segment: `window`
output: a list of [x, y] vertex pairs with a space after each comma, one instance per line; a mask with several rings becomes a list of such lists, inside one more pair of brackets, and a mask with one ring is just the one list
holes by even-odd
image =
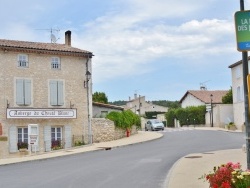
[[52, 57], [51, 62], [51, 68], [54, 69], [61, 69], [60, 59], [57, 57]]
[[28, 62], [28, 56], [24, 54], [19, 54], [18, 57], [18, 67], [28, 67], [29, 63]]
[[31, 80], [27, 79], [16, 79], [16, 104], [19, 105], [24, 105], [26, 106], [31, 105]]
[[59, 149], [63, 148], [62, 147], [62, 128], [60, 127], [52, 127], [51, 130], [51, 146], [52, 150]]
[[64, 100], [63, 85], [63, 81], [61, 81], [51, 80], [50, 83], [50, 105], [53, 106], [60, 106], [64, 105]]
[[18, 128], [18, 149], [23, 148], [27, 148], [28, 150], [28, 128]]

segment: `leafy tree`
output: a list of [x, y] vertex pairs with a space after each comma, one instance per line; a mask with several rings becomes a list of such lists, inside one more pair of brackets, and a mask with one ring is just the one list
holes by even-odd
[[109, 104], [120, 106], [125, 105], [126, 105], [127, 101], [121, 100], [117, 100], [119, 101], [109, 102]]
[[107, 104], [108, 103], [108, 99], [105, 93], [103, 92], [96, 92], [92, 95], [92, 99], [94, 102], [98, 102]]
[[225, 104], [233, 104], [233, 99], [232, 86], [231, 88], [226, 95], [222, 97], [222, 103]]
[[152, 103], [157, 105], [166, 107], [171, 108], [178, 108], [182, 106], [180, 104], [179, 101], [173, 101], [163, 100], [159, 100], [157, 101], [152, 101]]
[[165, 115], [165, 117], [167, 121], [167, 127], [174, 127], [175, 112], [175, 110], [174, 109], [170, 109]]

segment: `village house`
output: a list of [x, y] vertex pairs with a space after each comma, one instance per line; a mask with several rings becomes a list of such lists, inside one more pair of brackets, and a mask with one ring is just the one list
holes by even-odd
[[[206, 123], [206, 126], [223, 127], [223, 129], [227, 123], [233, 122], [234, 118], [233, 117], [233, 106], [230, 104], [222, 104], [222, 97], [226, 95], [228, 92], [228, 90], [207, 90], [206, 88], [202, 88], [199, 90], [188, 90], [181, 99], [180, 101], [182, 109], [183, 108], [184, 108], [192, 106], [199, 106], [206, 105], [206, 115], [205, 119]], [[211, 109], [211, 104], [212, 106], [213, 109]]]
[[[244, 129], [245, 116], [244, 97], [243, 78], [243, 71], [242, 60], [241, 60], [229, 66], [230, 69], [231, 67], [232, 88], [233, 96], [233, 108], [234, 118], [234, 122], [238, 129]], [[248, 61], [248, 65], [249, 67], [249, 63]]]
[[136, 94], [134, 94], [134, 99], [131, 99], [129, 96], [129, 100], [124, 107], [124, 108], [128, 110], [128, 109], [141, 116], [145, 115], [146, 112], [159, 112], [166, 113], [168, 110], [168, 108], [163, 106], [153, 104], [152, 102], [149, 102], [145, 100], [145, 96], [141, 96]]
[[88, 142], [88, 136], [91, 137], [89, 126], [92, 115], [92, 86], [90, 77], [92, 70], [91, 60], [93, 56], [92, 52], [79, 49], [71, 46], [71, 30], [65, 33], [65, 44], [31, 42], [11, 40], [0, 40], [0, 60], [1, 66], [0, 75], [0, 105], [0, 158], [5, 158], [12, 154], [17, 154], [20, 148], [25, 148], [32, 152], [47, 152], [55, 149], [68, 148], [74, 146], [75, 142], [80, 143]]
[[122, 112], [124, 109], [124, 107], [108, 104], [106, 104], [98, 102], [94, 102], [92, 103], [93, 105], [93, 112], [92, 114], [93, 118], [104, 118], [106, 117], [108, 113], [113, 112], [111, 111]]

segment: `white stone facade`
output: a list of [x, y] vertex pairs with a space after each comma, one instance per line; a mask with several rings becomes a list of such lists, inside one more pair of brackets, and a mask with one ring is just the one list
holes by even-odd
[[[232, 83], [233, 101], [233, 106], [234, 122], [237, 127], [237, 128], [241, 130], [243, 125], [244, 125], [245, 119], [245, 115], [244, 98], [243, 79], [243, 69], [241, 61], [236, 63], [228, 67], [231, 68]], [[248, 65], [249, 67], [249, 62]]]

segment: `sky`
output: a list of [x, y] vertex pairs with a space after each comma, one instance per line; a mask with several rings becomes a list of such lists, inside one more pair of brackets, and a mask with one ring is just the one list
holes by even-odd
[[[237, 51], [234, 22], [234, 13], [240, 9], [240, 1], [216, 0], [208, 0], [204, 1], [196, 0], [90, 0], [44, 0], [40, 1], [28, 0], [1, 0], [0, 12], [1, 22], [0, 39], [40, 42], [50, 42], [50, 29], [57, 38], [57, 43], [64, 43], [65, 30], [72, 30], [72, 46], [88, 51], [93, 52], [92, 65], [92, 72], [93, 92], [105, 92], [109, 102], [120, 100], [127, 100], [135, 94], [145, 96], [147, 101], [158, 100], [168, 100], [173, 101], [181, 99], [187, 90], [199, 90], [202, 84], [209, 90], [229, 90], [232, 84], [231, 77], [231, 71], [228, 66], [242, 59], [241, 53]], [[250, 9], [250, 0], [245, 0], [245, 10]]]

